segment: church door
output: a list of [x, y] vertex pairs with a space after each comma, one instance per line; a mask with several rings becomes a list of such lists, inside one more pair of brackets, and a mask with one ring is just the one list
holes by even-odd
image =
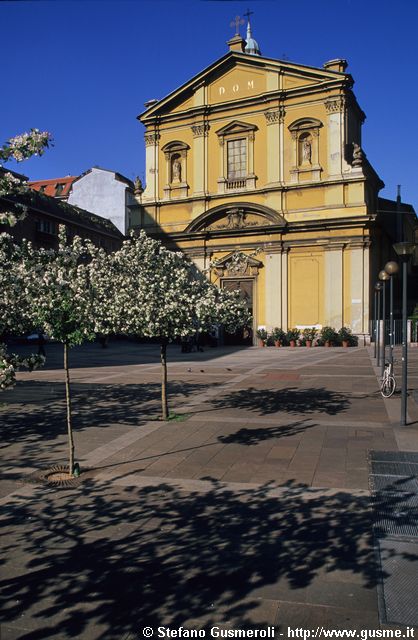
[[[239, 290], [241, 296], [245, 301], [252, 317], [254, 315], [254, 279], [228, 279], [230, 278], [223, 280], [222, 285], [223, 288], [229, 291]], [[253, 333], [254, 317], [251, 325], [238, 329], [235, 333], [231, 334], [224, 331], [224, 345], [240, 345], [253, 346]]]

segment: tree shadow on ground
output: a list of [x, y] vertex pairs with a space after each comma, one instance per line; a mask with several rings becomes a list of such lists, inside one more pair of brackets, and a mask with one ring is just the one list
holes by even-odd
[[[158, 343], [141, 343], [135, 341], [112, 339], [107, 348], [103, 349], [98, 342], [87, 343], [71, 348], [69, 355], [70, 369], [98, 368], [139, 365], [160, 364], [160, 347]], [[194, 351], [189, 353], [181, 353], [181, 345], [170, 344], [168, 348], [168, 364], [178, 364], [193, 362], [197, 364], [202, 364], [232, 353], [242, 352], [250, 347], [243, 346], [227, 347], [224, 346], [215, 348], [205, 347], [203, 352]], [[63, 346], [58, 343], [45, 344], [46, 360], [43, 371], [63, 370]], [[10, 344], [9, 351], [26, 356], [38, 352], [37, 344], [21, 345]]]
[[[215, 481], [206, 493], [186, 493], [168, 484], [138, 489], [86, 482], [77, 490], [54, 492], [40, 488], [33, 498], [16, 498], [6, 503], [3, 526], [6, 542], [4, 550], [1, 584], [5, 598], [2, 610], [4, 624], [28, 630], [18, 637], [22, 640], [55, 638], [58, 628], [63, 638], [122, 638], [144, 626], [181, 626], [192, 620], [208, 625], [224, 622], [240, 627], [253, 626], [252, 612], [257, 608], [260, 598], [287, 599], [286, 594], [301, 590], [335, 572], [344, 572], [345, 577], [372, 589], [376, 584], [376, 564], [371, 535], [371, 517], [368, 498], [339, 491], [331, 495], [293, 483], [278, 489], [269, 485], [233, 492]], [[400, 496], [392, 496], [390, 500], [393, 513]]]
[[289, 424], [278, 426], [272, 426], [260, 427], [256, 426], [248, 428], [244, 427], [233, 433], [219, 436], [218, 441], [227, 444], [241, 444], [249, 446], [256, 445], [264, 441], [274, 439], [279, 439], [287, 437], [291, 437], [297, 435], [315, 427], [314, 423], [301, 420]]
[[290, 387], [279, 389], [257, 389], [251, 387], [247, 389], [243, 389], [220, 395], [210, 401], [215, 409], [235, 408], [255, 412], [260, 415], [265, 415], [283, 412], [291, 414], [303, 414], [324, 413], [330, 415], [335, 415], [345, 411], [349, 408], [351, 403], [346, 394], [321, 388], [310, 388]]
[[[28, 404], [16, 404], [0, 409], [1, 426], [0, 431], [2, 444], [20, 444], [18, 463], [32, 465], [35, 459], [37, 464], [48, 462], [46, 454], [54, 449], [56, 440], [66, 435], [66, 415], [64, 383], [18, 382], [15, 398], [27, 398]], [[75, 439], [78, 432], [94, 427], [105, 428], [113, 424], [132, 426], [139, 426], [149, 420], [158, 419], [161, 414], [161, 386], [157, 382], [137, 385], [113, 385], [73, 384], [72, 391], [73, 424]], [[207, 389], [207, 384], [169, 382], [170, 402], [182, 401]], [[51, 387], [54, 393], [50, 394]]]

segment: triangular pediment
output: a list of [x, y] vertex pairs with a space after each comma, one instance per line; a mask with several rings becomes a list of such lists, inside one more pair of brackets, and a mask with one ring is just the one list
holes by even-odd
[[239, 134], [246, 133], [257, 130], [257, 126], [255, 125], [235, 120], [216, 131], [218, 136], [224, 136], [232, 134]]
[[224, 268], [228, 267], [232, 260], [237, 257], [237, 253], [241, 258], [241, 256], [245, 258], [249, 265], [255, 267], [262, 267], [262, 262], [253, 256], [240, 251], [234, 251], [229, 253], [221, 259], [216, 259], [216, 268]]
[[266, 94], [271, 95], [276, 91], [286, 91], [290, 95], [292, 91], [320, 85], [326, 88], [327, 84], [334, 84], [338, 81], [350, 80], [350, 76], [345, 73], [316, 68], [280, 60], [234, 52], [230, 52], [221, 58], [165, 97], [152, 105], [138, 117], [144, 124], [156, 118], [174, 113], [200, 111], [206, 106], [242, 99], [251, 98], [256, 99]]

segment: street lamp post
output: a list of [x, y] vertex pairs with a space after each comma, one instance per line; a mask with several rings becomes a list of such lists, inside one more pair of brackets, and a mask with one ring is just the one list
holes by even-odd
[[376, 334], [376, 341], [377, 345], [376, 354], [376, 365], [379, 366], [380, 362], [380, 303], [381, 291], [383, 286], [381, 282], [377, 282], [375, 285], [375, 290], [377, 293], [377, 311]]
[[395, 251], [399, 257], [402, 263], [402, 280], [403, 284], [402, 291], [402, 376], [401, 399], [401, 410], [400, 425], [404, 427], [407, 423], [407, 264], [415, 249], [415, 244], [411, 242], [400, 242], [393, 245]]
[[377, 303], [378, 293], [376, 288], [375, 287], [374, 294], [374, 322], [373, 326], [374, 344], [374, 358], [376, 358], [377, 352]]
[[381, 353], [381, 376], [383, 379], [385, 365], [386, 345], [385, 346], [386, 339], [385, 333], [386, 311], [386, 281], [390, 279], [389, 274], [385, 270], [381, 270], [378, 277], [382, 282], [382, 290], [383, 294], [382, 299], [382, 326], [381, 347], [380, 345]]
[[390, 261], [386, 263], [384, 270], [389, 274], [390, 278], [390, 310], [389, 314], [390, 318], [390, 344], [389, 361], [393, 366], [393, 358], [394, 342], [395, 338], [394, 333], [394, 328], [393, 305], [393, 276], [399, 272], [399, 266], [397, 262], [393, 261]]

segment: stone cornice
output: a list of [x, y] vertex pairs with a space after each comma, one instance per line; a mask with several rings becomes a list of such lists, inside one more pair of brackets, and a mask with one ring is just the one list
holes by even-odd
[[[346, 79], [337, 78], [317, 85], [303, 86], [284, 90], [280, 89], [253, 96], [213, 104], [201, 105], [179, 112], [171, 112], [140, 118], [141, 122], [147, 126], [152, 123], [173, 121], [171, 120], [179, 121], [183, 119], [195, 118], [200, 115], [228, 111], [234, 109], [257, 104], [265, 104], [270, 101], [283, 101], [301, 96], [309, 97], [321, 93], [344, 90], [349, 86]], [[327, 100], [332, 100], [335, 98], [330, 98]]]

